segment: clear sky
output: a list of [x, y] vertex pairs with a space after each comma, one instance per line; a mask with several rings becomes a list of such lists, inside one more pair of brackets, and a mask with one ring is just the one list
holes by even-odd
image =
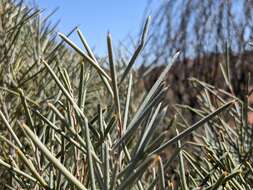
[[[58, 7], [60, 8], [55, 15], [51, 19], [52, 22], [55, 22], [60, 19], [61, 21], [58, 28], [59, 32], [68, 33], [73, 27], [78, 25], [85, 36], [88, 42], [92, 48], [95, 48], [95, 52], [99, 55], [104, 55], [106, 50], [106, 35], [109, 30], [112, 35], [113, 41], [115, 45], [120, 41], [125, 41], [130, 34], [135, 40], [138, 36], [143, 20], [144, 11], [149, 0], [82, 0], [36, 0], [36, 2], [40, 8], [46, 8], [45, 14], [49, 14], [53, 10]], [[156, 1], [152, 3], [151, 9], [148, 11], [152, 14], [157, 6], [162, 1], [160, 0]], [[75, 33], [71, 38], [78, 44], [78, 39]]]

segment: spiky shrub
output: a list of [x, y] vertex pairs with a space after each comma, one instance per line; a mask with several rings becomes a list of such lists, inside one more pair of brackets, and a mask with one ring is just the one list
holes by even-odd
[[[56, 37], [54, 30], [56, 26], [52, 26], [47, 22], [48, 18], [40, 19], [40, 13], [41, 11], [34, 8], [29, 8], [24, 5], [22, 0], [19, 4], [10, 0], [1, 0], [0, 8], [1, 10], [0, 17], [1, 27], [0, 31], [1, 39], [0, 58], [1, 62], [0, 66], [1, 80], [0, 78], [1, 92], [1, 100], [4, 105], [9, 111], [8, 118], [17, 118], [17, 114], [21, 112], [15, 90], [20, 87], [26, 92], [28, 97], [37, 97], [33, 105], [39, 105], [45, 98], [55, 94], [55, 85], [50, 84], [49, 74], [40, 62], [40, 57], [53, 61], [53, 65], [50, 65], [54, 68], [60, 65], [62, 60], [63, 61], [71, 66], [65, 68], [71, 70], [70, 74], [74, 74], [76, 64], [79, 58], [74, 54], [67, 50], [62, 44], [62, 42], [57, 43], [55, 39]], [[12, 111], [11, 110], [15, 111], [14, 116]], [[70, 65], [70, 62], [75, 63]], [[7, 90], [10, 93], [6, 93]]]
[[[252, 189], [252, 179], [253, 175], [252, 164], [252, 145], [253, 141], [252, 136], [252, 107], [250, 107], [250, 97], [253, 90], [249, 91], [249, 84], [241, 84], [244, 88], [241, 99], [235, 96], [233, 88], [231, 84], [231, 75], [229, 67], [229, 57], [227, 56], [225, 64], [220, 63], [220, 68], [224, 78], [224, 83], [228, 90], [221, 89], [209, 84], [194, 78], [189, 79], [192, 85], [192, 89], [198, 92], [199, 107], [195, 108], [185, 105], [178, 105], [181, 109], [189, 111], [195, 114], [201, 119], [202, 119], [212, 112], [220, 105], [233, 100], [235, 102], [224, 112], [207, 121], [204, 125], [203, 129], [198, 131], [194, 131], [192, 141], [185, 142], [184, 146], [189, 146], [180, 150], [179, 157], [179, 163], [180, 188], [185, 189]], [[185, 127], [189, 127], [188, 122], [183, 119], [177, 123]]]
[[229, 93], [221, 89], [218, 89], [213, 86], [195, 79], [190, 79], [198, 89], [202, 88], [203, 92], [199, 98], [201, 102], [201, 107], [198, 109], [193, 109], [189, 107], [184, 107], [199, 115], [201, 117], [211, 112], [217, 104], [221, 104], [229, 99], [234, 99], [238, 100], [224, 113], [206, 123], [203, 132], [194, 134], [194, 142], [189, 142], [194, 149], [194, 151], [183, 150], [181, 155], [183, 159], [188, 166], [187, 179], [185, 177], [185, 184], [190, 188], [197, 187], [205, 189], [252, 189], [252, 128], [252, 124], [248, 124], [249, 117], [248, 113], [253, 111], [248, 105], [247, 93], [245, 93], [245, 99], [241, 100]]
[[[96, 59], [79, 29], [77, 32], [84, 47], [84, 51], [78, 47], [64, 35], [60, 34], [63, 41], [73, 48], [75, 53], [72, 53], [62, 45], [56, 45], [56, 42], [48, 40], [50, 33], [45, 25], [32, 25], [40, 22], [40, 18], [31, 16], [29, 11], [25, 9], [15, 18], [19, 24], [15, 24], [11, 27], [20, 38], [8, 41], [6, 36], [6, 50], [11, 49], [21, 53], [10, 54], [3, 53], [1, 67], [7, 66], [17, 68], [14, 73], [10, 73], [10, 80], [1, 83], [2, 99], [0, 115], [2, 123], [2, 128], [7, 130], [0, 132], [1, 149], [0, 166], [4, 168], [1, 180], [3, 188], [12, 189], [20, 188], [25, 189], [153, 189], [174, 189], [170, 179], [174, 176], [166, 176], [166, 172], [175, 159], [179, 158], [179, 189], [191, 189], [197, 187], [205, 187], [209, 190], [228, 183], [239, 185], [244, 188], [241, 182], [250, 186], [250, 177], [245, 176], [246, 170], [242, 175], [238, 168], [243, 163], [240, 156], [244, 153], [239, 148], [248, 137], [245, 128], [241, 128], [242, 133], [235, 131], [235, 135], [242, 134], [241, 138], [233, 138], [233, 142], [240, 142], [234, 146], [229, 143], [229, 148], [240, 151], [236, 153], [222, 147], [227, 136], [223, 135], [220, 141], [216, 132], [221, 123], [229, 130], [228, 135], [233, 129], [229, 129], [219, 114], [230, 106], [236, 106], [236, 113], [234, 107], [230, 108], [226, 115], [232, 114], [240, 117], [240, 102], [236, 97], [231, 97], [232, 101], [225, 99], [216, 106], [205, 98], [201, 110], [195, 110], [201, 117], [200, 121], [190, 126], [185, 122], [186, 128], [169, 140], [168, 136], [169, 130], [160, 133], [154, 132], [159, 130], [159, 124], [166, 116], [166, 106], [164, 102], [168, 86], [163, 81], [178, 54], [173, 57], [150, 90], [136, 106], [137, 110], [131, 110], [131, 104], [136, 104], [133, 94], [133, 79], [131, 69], [144, 45], [150, 18], [146, 21], [140, 43], [123, 72], [117, 71], [112, 46], [111, 35], [107, 36], [109, 71], [102, 66], [103, 62]], [[205, 146], [212, 158], [206, 157], [196, 160], [202, 149], [192, 152], [185, 149], [182, 139], [204, 124], [210, 125], [206, 128], [214, 132], [202, 137], [203, 142], [193, 144], [199, 147]], [[178, 144], [170, 158], [163, 156], [163, 152], [172, 144]], [[169, 124], [169, 128], [184, 126], [180, 121], [175, 120]], [[11, 4], [8, 6], [15, 10], [21, 7]], [[245, 143], [243, 151], [249, 152], [249, 147]], [[27, 16], [28, 22], [20, 21], [24, 17], [20, 15]], [[185, 158], [191, 165], [186, 168]], [[204, 88], [206, 93], [209, 86], [205, 83]], [[26, 45], [22, 45], [23, 40], [16, 40], [25, 38]], [[247, 110], [244, 103], [244, 115]], [[18, 61], [25, 59], [25, 64]], [[209, 135], [216, 137], [214, 141]], [[9, 36], [8, 32], [3, 34]], [[217, 147], [217, 143], [222, 145]]]

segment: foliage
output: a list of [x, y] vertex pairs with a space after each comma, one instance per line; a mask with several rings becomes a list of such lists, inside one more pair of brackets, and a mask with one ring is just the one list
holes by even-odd
[[[112, 48], [112, 38], [109, 33], [107, 37], [108, 55], [107, 60], [99, 59], [93, 54], [80, 30], [75, 30], [83, 45], [83, 49], [74, 44], [65, 34], [59, 34], [62, 40], [59, 44], [52, 35], [54, 29], [47, 25], [45, 19], [40, 19], [40, 11], [27, 9], [21, 2], [18, 6], [7, 0], [2, 0], [3, 9], [2, 18], [4, 42], [0, 68], [3, 78], [1, 82], [1, 105], [0, 116], [2, 124], [0, 134], [0, 166], [5, 169], [0, 172], [2, 188], [11, 189], [94, 189], [175, 189], [192, 189], [196, 188], [213, 189], [224, 187], [228, 189], [248, 189], [252, 187], [251, 130], [247, 122], [248, 105], [246, 95], [243, 101], [231, 94], [220, 90], [196, 79], [191, 80], [200, 93], [201, 109], [195, 109], [188, 106], [178, 106], [199, 114], [200, 120], [191, 125], [182, 118], [174, 118], [168, 124], [166, 114], [167, 106], [165, 100], [168, 86], [164, 80], [173, 63], [177, 60], [179, 53], [174, 54], [152, 87], [140, 101], [136, 101], [134, 84], [136, 79], [133, 74], [132, 67], [146, 40], [150, 18], [145, 23], [141, 37], [140, 43], [126, 67], [119, 67]], [[168, 150], [168, 146], [177, 145], [169, 156], [164, 155]], [[168, 126], [166, 130], [161, 132], [161, 122], [165, 122]], [[176, 174], [168, 174], [170, 166], [176, 168]], [[194, 138], [189, 142], [184, 139], [194, 132]], [[167, 138], [173, 129], [177, 134], [171, 138]], [[172, 183], [175, 175], [180, 177], [176, 180], [177, 184]], [[67, 49], [62, 42], [71, 47], [74, 51]], [[224, 72], [224, 78], [228, 79], [229, 73]], [[175, 160], [178, 160], [179, 168], [175, 167]], [[232, 118], [234, 126], [229, 126]]]

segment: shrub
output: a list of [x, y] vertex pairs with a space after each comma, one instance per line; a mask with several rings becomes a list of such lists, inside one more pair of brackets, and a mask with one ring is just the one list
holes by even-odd
[[[248, 111], [246, 102], [223, 92], [228, 98], [224, 98], [217, 93], [215, 88], [205, 83], [196, 80], [192, 80], [196, 86], [201, 86], [203, 94], [200, 98], [202, 105], [201, 109], [186, 108], [197, 113], [201, 118], [197, 123], [190, 125], [184, 120], [172, 120], [168, 125], [168, 129], [158, 134], [160, 123], [166, 116], [166, 105], [164, 101], [168, 87], [163, 80], [180, 53], [174, 55], [150, 90], [144, 96], [140, 102], [135, 101], [133, 84], [132, 67], [144, 45], [147, 34], [150, 17], [146, 21], [139, 45], [125, 68], [118, 70], [113, 52], [111, 35], [107, 35], [109, 69], [108, 73], [103, 61], [94, 56], [80, 30], [76, 30], [85, 50], [78, 47], [65, 35], [59, 34], [63, 41], [74, 49], [73, 53], [61, 43], [49, 40], [52, 32], [46, 24], [39, 19], [39, 11], [32, 12], [21, 5], [10, 4], [6, 7], [19, 11], [10, 27], [3, 27], [6, 42], [3, 44], [6, 50], [1, 55], [1, 70], [4, 74], [1, 84], [1, 106], [0, 117], [5, 131], [0, 132], [1, 149], [0, 158], [1, 168], [6, 168], [1, 172], [3, 188], [12, 189], [102, 189], [172, 189], [177, 187], [172, 183], [173, 175], [167, 176], [167, 172], [175, 159], [179, 160], [178, 176], [181, 177], [175, 182], [180, 182], [179, 189], [191, 189], [196, 188], [217, 189], [221, 184], [228, 189], [245, 188], [251, 188], [251, 163], [249, 159], [251, 154], [251, 132], [245, 119]], [[206, 131], [200, 130], [201, 136], [195, 134], [196, 142], [186, 142], [182, 140], [198, 128], [204, 126]], [[171, 144], [178, 144], [169, 157], [162, 155]], [[184, 128], [172, 138], [168, 138], [169, 131], [180, 127]], [[237, 126], [233, 128], [228, 126], [229, 117], [234, 118]], [[193, 148], [189, 151], [184, 144], [191, 144]], [[133, 105], [138, 109], [131, 109]]]

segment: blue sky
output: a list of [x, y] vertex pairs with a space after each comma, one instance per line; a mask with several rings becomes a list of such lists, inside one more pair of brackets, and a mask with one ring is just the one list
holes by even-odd
[[[60, 8], [55, 15], [51, 19], [52, 22], [55, 22], [60, 19], [61, 21], [58, 28], [59, 32], [68, 33], [73, 27], [78, 25], [92, 48], [95, 48], [95, 52], [99, 55], [104, 55], [106, 51], [106, 35], [109, 30], [112, 35], [113, 41], [115, 45], [120, 41], [125, 41], [130, 34], [135, 40], [138, 36], [143, 20], [144, 11], [147, 5], [148, 0], [127, 0], [123, 1], [117, 0], [37, 0], [36, 2], [40, 8], [45, 8], [46, 10], [45, 14], [49, 14], [53, 10], [58, 7]], [[156, 0], [151, 6], [150, 11], [151, 15], [162, 0]], [[75, 33], [71, 38], [78, 44], [78, 39]]]

